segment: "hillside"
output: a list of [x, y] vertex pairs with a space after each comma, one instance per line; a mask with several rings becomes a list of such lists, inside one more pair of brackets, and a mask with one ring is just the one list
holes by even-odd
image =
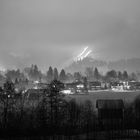
[[89, 67], [93, 67], [93, 68], [97, 67], [98, 68], [100, 72], [105, 73], [106, 71], [114, 69], [114, 70], [118, 71], [122, 71], [127, 70], [129, 73], [134, 72], [140, 72], [140, 58], [134, 58], [125, 60], [125, 59], [114, 61], [107, 62], [107, 61], [93, 59], [92, 57], [87, 57], [82, 60], [78, 61], [74, 61], [67, 67], [64, 69], [68, 72], [72, 72], [71, 73], [79, 71], [80, 72], [84, 73], [86, 68]]

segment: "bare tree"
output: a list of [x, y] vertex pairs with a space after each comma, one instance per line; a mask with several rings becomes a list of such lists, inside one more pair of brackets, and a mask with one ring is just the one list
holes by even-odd
[[1, 96], [0, 101], [3, 109], [1, 110], [3, 110], [2, 115], [3, 113], [3, 120], [2, 118], [3, 127], [5, 128], [7, 127], [8, 119], [8, 113], [10, 110], [11, 112], [13, 108], [13, 104], [14, 105], [16, 100], [15, 99], [15, 95], [14, 84], [12, 82], [8, 81], [5, 83], [4, 82], [4, 87], [1, 91]]

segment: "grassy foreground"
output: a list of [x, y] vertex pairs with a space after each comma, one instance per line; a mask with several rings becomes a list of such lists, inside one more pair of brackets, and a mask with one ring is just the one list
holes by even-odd
[[71, 100], [69, 99], [74, 99], [79, 103], [83, 103], [87, 100], [91, 101], [93, 104], [94, 109], [96, 110], [96, 100], [101, 99], [122, 99], [126, 105], [127, 104], [132, 103], [136, 98], [140, 96], [140, 91], [122, 92], [106, 91], [98, 91], [96, 92], [86, 93], [80, 94], [68, 95], [67, 94], [66, 99]]

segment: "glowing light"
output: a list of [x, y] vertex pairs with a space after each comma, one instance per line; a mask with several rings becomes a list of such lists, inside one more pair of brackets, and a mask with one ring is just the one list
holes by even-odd
[[78, 61], [82, 60], [88, 56], [92, 51], [92, 50], [87, 49], [90, 47], [86, 46], [88, 47], [85, 47], [83, 51], [76, 57], [76, 61]]
[[83, 58], [87, 57], [92, 51], [91, 49], [90, 51], [89, 51], [85, 54]]
[[81, 54], [76, 57], [78, 58], [82, 57], [82, 56], [86, 51], [88, 48], [88, 46], [85, 48], [84, 49], [82, 52], [83, 53], [79, 53]]

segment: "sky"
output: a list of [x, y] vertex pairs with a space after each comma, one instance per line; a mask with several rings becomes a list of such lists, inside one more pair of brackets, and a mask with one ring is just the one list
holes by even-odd
[[140, 51], [140, 0], [0, 0], [0, 68], [22, 68], [28, 66], [32, 64], [36, 64], [40, 67], [45, 70], [51, 65], [55, 67], [62, 68], [66, 65], [75, 57], [87, 46], [92, 50], [92, 58], [109, 61], [115, 60], [131, 58], [135, 57], [139, 57]]

